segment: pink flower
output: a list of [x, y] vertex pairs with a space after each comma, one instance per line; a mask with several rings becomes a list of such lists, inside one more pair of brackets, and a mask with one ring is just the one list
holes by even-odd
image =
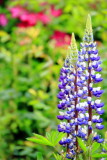
[[14, 7], [9, 9], [11, 13], [13, 18], [20, 18], [20, 16], [28, 12], [23, 8], [20, 6], [16, 6]]
[[9, 9], [11, 13], [13, 18], [17, 18], [20, 19], [21, 22], [17, 25], [20, 27], [27, 27], [36, 25], [37, 22], [40, 21], [44, 24], [48, 24], [51, 20], [49, 16], [42, 12], [34, 13], [35, 12], [30, 12], [26, 10], [20, 6], [16, 6], [14, 7], [10, 9]]
[[58, 47], [66, 45], [69, 45], [71, 40], [71, 39], [70, 35], [64, 32], [59, 31], [55, 31], [51, 38], [51, 39], [55, 40], [55, 46]]
[[29, 24], [29, 26], [34, 26], [37, 22], [38, 19], [36, 18], [38, 18], [36, 13], [26, 13], [22, 15], [21, 14], [20, 19], [21, 21]]
[[0, 14], [0, 25], [2, 26], [6, 26], [8, 22], [8, 19], [7, 19], [5, 14]]
[[54, 7], [52, 4], [51, 8], [50, 12], [51, 10], [51, 15], [55, 17], [57, 17], [61, 15], [62, 14], [62, 10], [60, 9], [55, 9], [55, 5]]
[[40, 21], [44, 24], [48, 24], [51, 20], [48, 15], [44, 14], [43, 12], [41, 12], [37, 13], [38, 22], [39, 21]]
[[37, 12], [39, 13], [26, 13], [22, 15], [21, 15], [19, 19], [21, 20], [21, 23], [18, 24], [19, 27], [26, 27], [33, 26], [39, 21], [40, 21], [44, 24], [48, 24], [50, 22], [50, 18], [48, 16], [41, 12]]

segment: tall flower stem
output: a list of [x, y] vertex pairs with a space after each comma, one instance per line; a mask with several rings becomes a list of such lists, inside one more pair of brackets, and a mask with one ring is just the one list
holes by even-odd
[[[89, 77], [88, 80], [88, 97], [92, 97], [92, 94], [89, 88], [91, 83], [91, 70], [88, 69]], [[92, 111], [91, 104], [88, 105], [89, 121], [88, 119], [89, 122], [92, 121]], [[88, 129], [88, 138], [92, 132], [93, 131], [89, 129], [89, 126]], [[89, 68], [90, 59], [90, 55], [88, 55], [88, 60], [89, 58], [88, 64], [88, 68]]]
[[[76, 95], [77, 95], [78, 89], [77, 84], [77, 67], [75, 65], [75, 69], [76, 73], [74, 85], [75, 85], [75, 91]], [[77, 96], [76, 97], [75, 100], [75, 117], [77, 120], [78, 116], [78, 112], [76, 108], [76, 106], [78, 102], [78, 100]], [[77, 136], [76, 139], [76, 152], [78, 149], [78, 145]], [[78, 123], [75, 127], [76, 135], [78, 131]]]

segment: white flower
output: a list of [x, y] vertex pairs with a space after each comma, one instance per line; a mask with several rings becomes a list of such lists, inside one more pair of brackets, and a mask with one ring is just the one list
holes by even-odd
[[91, 105], [94, 105], [94, 101], [93, 102], [92, 100]]
[[80, 118], [84, 118], [84, 114], [81, 113], [79, 114]]
[[91, 72], [92, 75], [95, 75], [95, 71], [93, 69]]
[[60, 111], [59, 110], [60, 115], [65, 115], [65, 113]]
[[70, 90], [71, 88], [72, 87], [67, 85], [66, 88], [66, 89]]
[[93, 88], [93, 91], [98, 91], [102, 88], [100, 87], [95, 87], [97, 88]]
[[94, 65], [96, 65], [98, 63], [95, 61], [91, 63]]
[[88, 55], [86, 53], [85, 58], [88, 58]]
[[96, 73], [96, 78], [100, 78], [101, 76], [102, 75], [98, 73], [97, 75]]
[[90, 101], [92, 100], [92, 97], [87, 97], [87, 100]]
[[89, 117], [89, 113], [85, 113], [86, 117]]
[[91, 83], [90, 82], [89, 87], [92, 87], [94, 85]]
[[101, 108], [97, 108], [97, 111], [101, 111]]
[[77, 118], [75, 118], [75, 122], [77, 123]]
[[88, 121], [88, 125], [92, 125], [92, 122], [90, 121]]
[[82, 62], [82, 66], [85, 67], [86, 67], [86, 63], [84, 62]]
[[86, 89], [87, 91], [87, 87], [83, 87], [84, 92]]
[[84, 91], [80, 90], [79, 89], [78, 94], [82, 94], [83, 92]]
[[81, 79], [84, 80], [85, 80], [85, 77], [81, 76]]
[[96, 47], [94, 47], [93, 50], [94, 52], [96, 49]]
[[95, 100], [96, 105], [97, 104], [100, 104], [102, 102], [100, 101], [102, 100], [99, 99]]

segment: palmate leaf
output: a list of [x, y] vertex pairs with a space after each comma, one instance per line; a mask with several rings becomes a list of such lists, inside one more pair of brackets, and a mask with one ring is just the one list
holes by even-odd
[[50, 146], [55, 147], [62, 138], [62, 136], [63, 138], [65, 134], [64, 133], [60, 133], [57, 131], [51, 131], [50, 133], [46, 133], [46, 137], [43, 136], [38, 134], [34, 134], [35, 137], [27, 138], [27, 140], [31, 141], [38, 144], [46, 145]]
[[83, 142], [81, 138], [77, 138], [78, 140], [79, 145], [81, 149], [85, 152], [87, 151], [87, 148], [84, 142], [84, 140]]
[[66, 135], [63, 133], [61, 133], [57, 131], [51, 131], [50, 133], [46, 133], [46, 136], [49, 141], [55, 146], [59, 143], [58, 142]]
[[35, 137], [28, 138], [26, 139], [35, 143], [44, 145], [53, 146], [53, 145], [48, 139], [43, 136], [36, 134], [34, 134]]
[[37, 152], [37, 160], [43, 160], [43, 157], [41, 152]]
[[91, 156], [94, 158], [103, 158], [107, 157], [107, 154], [103, 154], [98, 153], [94, 154]]
[[95, 142], [92, 144], [92, 153], [93, 153], [97, 150], [99, 149], [100, 145], [99, 143]]

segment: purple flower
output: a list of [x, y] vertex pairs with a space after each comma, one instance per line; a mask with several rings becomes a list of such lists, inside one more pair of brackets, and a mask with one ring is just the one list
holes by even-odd
[[93, 86], [97, 83], [101, 82], [103, 79], [99, 73], [102, 69], [100, 65], [101, 65], [100, 57], [98, 55], [98, 51], [96, 48], [96, 43], [94, 42], [92, 29], [90, 16], [88, 16], [88, 18], [86, 26], [85, 34], [83, 38], [83, 43], [81, 43], [81, 50], [78, 52], [75, 40], [74, 35], [72, 35], [72, 43], [70, 48], [69, 46], [69, 53], [66, 58], [65, 61], [64, 65], [61, 70], [60, 73], [59, 83], [60, 83], [58, 86], [60, 90], [57, 97], [59, 98], [58, 110], [59, 109], [60, 109], [59, 114], [57, 117], [61, 121], [59, 125], [58, 126], [58, 132], [62, 132], [67, 134], [67, 136], [62, 138], [62, 140], [58, 143], [64, 147], [66, 147], [67, 151], [66, 158], [71, 159], [75, 159], [75, 154], [77, 154], [78, 148], [78, 144], [77, 137], [79, 137], [83, 139], [83, 140], [87, 140], [92, 133], [93, 137], [92, 140], [101, 143], [105, 140], [101, 138], [101, 136], [96, 134], [97, 129], [101, 130], [105, 127], [102, 125], [103, 119], [99, 117], [104, 113], [104, 109], [102, 108], [104, 104], [105, 103], [101, 102], [100, 98], [104, 91], [99, 87], [97, 87]]
[[[69, 159], [71, 159], [73, 158], [75, 154], [77, 149], [78, 149], [77, 136], [82, 137], [80, 138], [86, 139], [86, 135], [87, 129], [81, 126], [88, 124], [87, 122], [87, 118], [85, 114], [85, 113], [87, 110], [87, 103], [85, 102], [80, 102], [81, 99], [84, 99], [84, 97], [87, 92], [87, 87], [83, 87], [83, 85], [86, 80], [85, 76], [83, 75], [82, 74], [83, 70], [87, 69], [86, 68], [85, 63], [80, 63], [77, 56], [78, 54], [78, 52], [75, 40], [74, 35], [72, 35], [72, 42], [69, 55], [66, 57], [64, 65], [61, 70], [60, 72], [60, 76], [59, 80], [60, 84], [58, 86], [60, 90], [57, 96], [59, 99], [58, 109], [60, 109], [59, 114], [61, 114], [57, 116], [58, 119], [62, 121], [58, 126], [58, 130], [59, 132], [63, 132], [67, 134], [67, 137], [65, 137], [59, 142], [60, 144], [61, 145], [67, 148], [67, 153], [66, 157]], [[72, 60], [72, 64], [71, 62]]]
[[[98, 114], [101, 115], [105, 112], [104, 111], [102, 108], [104, 105], [99, 98], [100, 98], [104, 91], [100, 89], [102, 88], [100, 87], [94, 87], [94, 84], [101, 82], [103, 79], [99, 73], [97, 72], [101, 72], [102, 69], [100, 65], [101, 65], [100, 55], [99, 57], [98, 52], [98, 51], [96, 48], [96, 42], [94, 42], [93, 33], [92, 29], [91, 20], [90, 16], [89, 15], [87, 20], [85, 32], [83, 39], [83, 41], [81, 44], [81, 49], [79, 53], [79, 58], [81, 63], [83, 63], [85, 68], [86, 65], [87, 67], [84, 71], [84, 75], [86, 78], [86, 82], [85, 86], [87, 86], [87, 90], [88, 90], [86, 95], [87, 99], [88, 109], [87, 113], [89, 114], [88, 125], [88, 136], [93, 133], [92, 132], [93, 128], [92, 125], [96, 123], [96, 128], [100, 130], [104, 128], [105, 127], [101, 124], [103, 121], [103, 119], [98, 116], [94, 115], [96, 110], [97, 115]], [[94, 141], [96, 139], [97, 141], [97, 137], [94, 137]], [[97, 98], [95, 101], [93, 97], [95, 97]], [[100, 138], [99, 143], [103, 140], [101, 139]], [[82, 58], [82, 62], [81, 61]]]

